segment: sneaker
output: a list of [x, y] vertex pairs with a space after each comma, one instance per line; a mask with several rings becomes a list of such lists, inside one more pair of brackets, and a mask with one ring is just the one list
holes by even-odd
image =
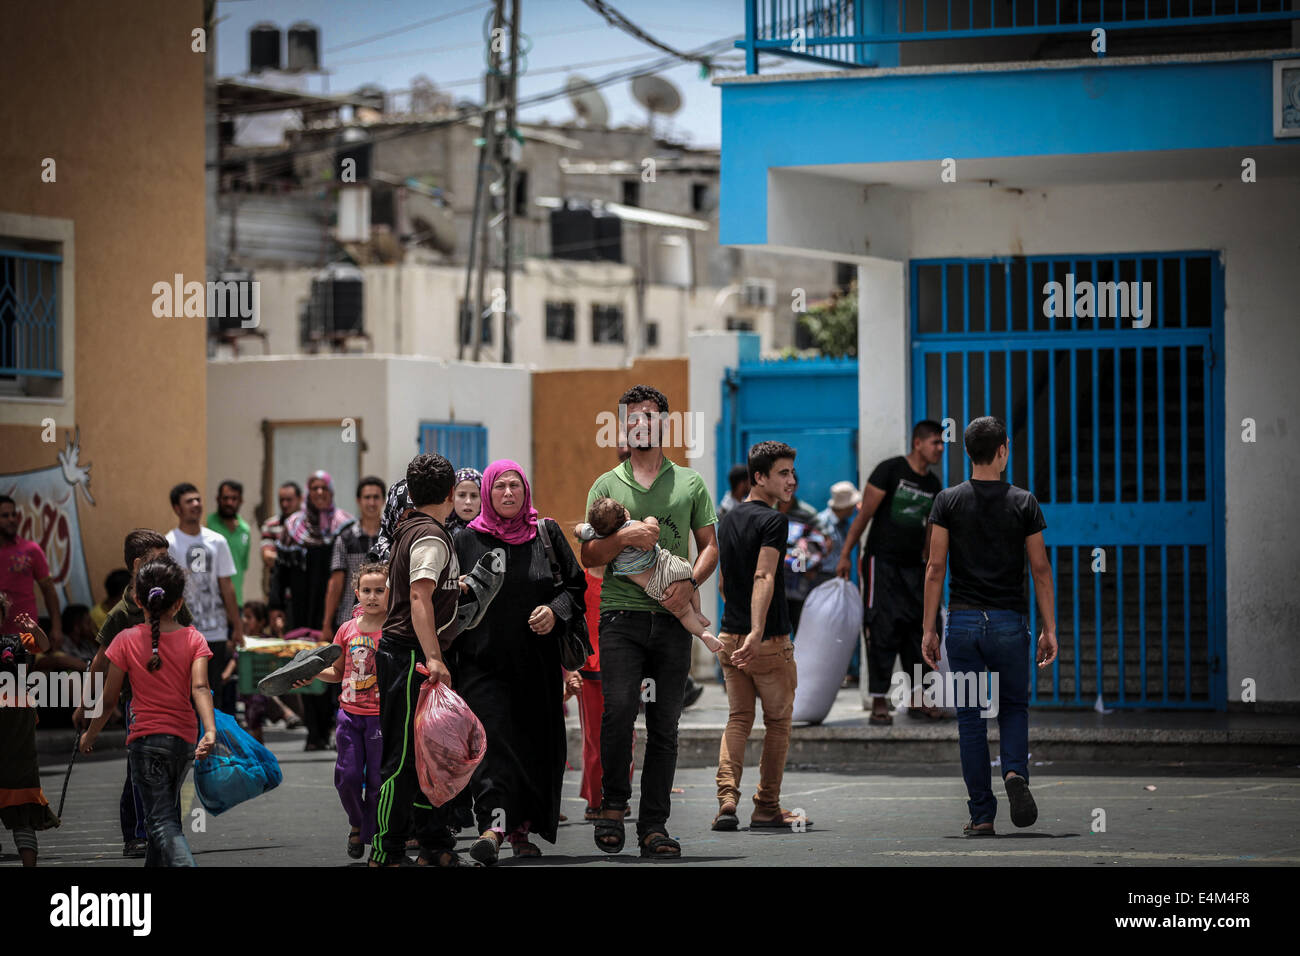
[[1018, 775], [1006, 777], [1004, 782], [1010, 805], [1010, 816], [1014, 825], [1021, 828], [1031, 826], [1036, 821], [1038, 813], [1035, 801], [1032, 796], [1026, 779]]
[[294, 682], [314, 677], [337, 660], [342, 655], [342, 646], [335, 644], [330, 644], [325, 646], [303, 649], [288, 663], [261, 679], [258, 685], [259, 692], [268, 696], [280, 696], [292, 690]]
[[131, 839], [124, 842], [122, 854], [124, 858], [142, 858], [146, 856], [148, 844], [147, 839]]

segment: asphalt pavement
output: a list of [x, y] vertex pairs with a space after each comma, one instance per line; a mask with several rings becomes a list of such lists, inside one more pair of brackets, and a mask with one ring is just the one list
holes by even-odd
[[[684, 847], [681, 861], [642, 861], [636, 852], [632, 820], [626, 850], [610, 856], [595, 849], [592, 825], [581, 821], [585, 803], [578, 795], [579, 772], [566, 772], [562, 807], [568, 817], [554, 846], [538, 841], [545, 855], [537, 860], [512, 859], [506, 851], [499, 866], [700, 866], [737, 865], [828, 866], [851, 865], [894, 866], [1295, 866], [1300, 861], [1300, 769], [1292, 765], [1040, 762], [1031, 768], [1031, 784], [1040, 812], [1038, 823], [1021, 831], [1010, 825], [1000, 783], [996, 838], [964, 839], [960, 830], [968, 818], [959, 765], [940, 763], [790, 769], [784, 780], [783, 805], [804, 815], [809, 824], [803, 832], [749, 831], [746, 827], [757, 767], [746, 768], [740, 832], [716, 833], [709, 828], [716, 806], [712, 768], [679, 768], [669, 829]], [[303, 753], [301, 732], [271, 731], [267, 741], [280, 759], [285, 780], [278, 788], [218, 816], [203, 814], [187, 781], [184, 802], [191, 846], [199, 866], [356, 866], [344, 851], [348, 826], [333, 785], [333, 753]], [[52, 867], [140, 867], [143, 861], [122, 858], [117, 802], [126, 768], [121, 751], [79, 759], [72, 771], [62, 827], [40, 834], [40, 864]], [[41, 769], [45, 793], [57, 806], [66, 760], [49, 756]], [[9, 834], [0, 830], [0, 867], [20, 864]]]

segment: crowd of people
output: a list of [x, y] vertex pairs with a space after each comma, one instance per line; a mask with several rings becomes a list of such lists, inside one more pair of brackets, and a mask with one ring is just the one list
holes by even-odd
[[[248, 641], [299, 640], [340, 650], [292, 685], [324, 684], [325, 693], [244, 695], [243, 722], [259, 740], [267, 719], [306, 723], [308, 750], [336, 749], [335, 784], [348, 821], [346, 854], [376, 866], [400, 865], [413, 850], [419, 865], [461, 866], [456, 834], [472, 827], [471, 859], [491, 866], [507, 845], [514, 856], [535, 857], [557, 837], [567, 747], [562, 702], [576, 698], [583, 735], [581, 792], [599, 851], [623, 851], [631, 809], [635, 720], [644, 709], [646, 737], [634, 834], [641, 857], [677, 858], [683, 851], [668, 829], [681, 712], [698, 693], [690, 679], [693, 635], [717, 655], [730, 709], [718, 756], [716, 831], [738, 830], [745, 746], [759, 705], [766, 729], [749, 827], [788, 829], [808, 824], [780, 805], [796, 683], [793, 643], [804, 598], [821, 582], [858, 575], [851, 558], [869, 524], [861, 563], [873, 724], [891, 720], [885, 695], [895, 663], [937, 666], [938, 595], [952, 554], [953, 588], [948, 653], [968, 666], [1011, 667], [1018, 640], [1028, 640], [1022, 566], [1027, 548], [1045, 623], [1053, 620], [1040, 513], [1032, 496], [1001, 481], [1007, 434], [995, 418], [972, 421], [964, 438], [976, 472], [972, 480], [945, 492], [930, 469], [944, 451], [936, 422], [917, 423], [909, 452], [875, 467], [861, 495], [851, 482], [838, 482], [820, 513], [797, 498], [796, 449], [775, 440], [753, 445], [716, 512], [702, 476], [662, 454], [655, 425], [670, 409], [660, 390], [639, 384], [620, 396], [627, 428], [618, 463], [591, 484], [576, 556], [556, 520], [538, 515], [526, 469], [511, 459], [494, 460], [483, 473], [422, 453], [392, 486], [371, 475], [358, 482], [356, 516], [337, 505], [332, 477], [323, 470], [277, 488], [278, 512], [259, 528], [266, 602], [242, 599], [252, 542], [239, 481], [220, 482], [216, 510], [205, 517], [200, 490], [184, 482], [169, 493], [177, 525], [165, 533], [135, 528], [123, 540], [123, 567], [108, 576], [108, 596], [94, 608], [74, 606], [53, 614], [48, 635], [36, 622], [35, 590], [53, 613], [59, 606], [40, 547], [17, 537], [14, 502], [0, 495], [1, 633], [20, 633], [41, 665], [104, 674], [103, 705], [88, 725], [82, 708], [72, 715], [85, 752], [116, 714], [127, 728], [128, 761], [119, 803], [124, 854], [152, 865], [194, 865], [181, 825], [180, 787], [192, 761], [206, 756], [215, 741], [214, 709], [236, 714], [239, 656]], [[487, 750], [464, 791], [439, 807], [421, 790], [413, 751], [415, 703], [424, 682], [452, 685], [484, 726]], [[33, 717], [0, 707], [0, 814], [28, 864], [36, 862], [36, 831], [58, 823], [38, 785]], [[1027, 677], [1022, 688], [1003, 689], [1003, 753], [1014, 822], [1031, 817], [1025, 764]], [[973, 836], [992, 831], [988, 760], [974, 757], [985, 728], [974, 709], [958, 711]], [[717, 627], [700, 612], [698, 591], [716, 573], [724, 611]], [[1055, 655], [1055, 631], [1045, 624], [1040, 657]]]

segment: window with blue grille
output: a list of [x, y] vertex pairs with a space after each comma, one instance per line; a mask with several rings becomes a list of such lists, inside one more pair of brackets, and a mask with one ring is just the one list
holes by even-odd
[[456, 469], [471, 467], [483, 472], [488, 463], [487, 452], [488, 428], [477, 424], [421, 422], [419, 434], [419, 453], [437, 453], [447, 458]]
[[0, 379], [19, 380], [45, 380], [47, 387], [61, 379], [59, 285], [62, 256], [54, 251], [33, 251], [3, 248], [4, 242], [0, 239]]

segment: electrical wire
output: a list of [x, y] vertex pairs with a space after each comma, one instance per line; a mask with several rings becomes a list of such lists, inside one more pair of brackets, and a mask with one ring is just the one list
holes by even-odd
[[382, 39], [408, 32], [412, 30], [474, 11], [492, 4], [477, 3], [470, 6], [404, 26], [355, 40], [328, 49], [324, 52], [332, 53], [370, 43]]
[[707, 69], [711, 67], [709, 59], [696, 53], [685, 53], [665, 44], [647, 33], [603, 0], [584, 0], [585, 4], [603, 17], [611, 25], [651, 46], [658, 48], [681, 60], [698, 63]]

